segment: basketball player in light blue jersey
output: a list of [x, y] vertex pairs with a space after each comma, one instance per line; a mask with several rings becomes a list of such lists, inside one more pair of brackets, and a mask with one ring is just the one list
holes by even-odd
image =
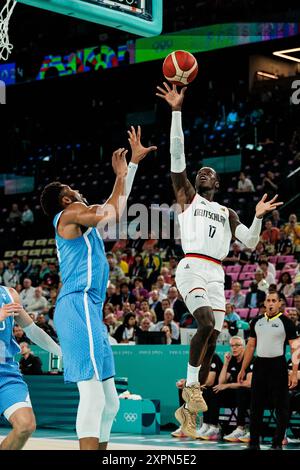
[[[143, 147], [140, 141], [141, 131], [139, 126], [137, 133], [132, 126], [129, 136], [132, 153], [131, 161], [127, 168], [126, 157], [127, 152], [123, 147], [113, 153], [112, 164], [116, 177], [113, 193], [103, 206], [95, 205], [90, 206], [80, 193], [66, 185], [56, 182], [47, 185], [41, 196], [41, 205], [46, 215], [53, 218], [61, 276], [63, 284], [56, 304], [54, 321], [63, 353], [64, 367], [64, 377], [66, 382], [77, 382], [80, 398], [76, 423], [76, 428], [81, 450], [103, 450], [107, 448], [113, 421], [119, 407], [119, 402], [114, 381], [115, 370], [113, 356], [108, 337], [107, 330], [103, 322], [103, 307], [109, 275], [109, 270], [103, 241], [96, 227], [110, 222], [115, 214], [118, 220], [126, 206], [119, 201], [127, 198], [131, 189], [138, 163], [156, 147]], [[106, 211], [107, 206], [112, 210]]]
[[13, 327], [15, 322], [23, 328], [28, 338], [42, 348], [54, 354], [61, 356], [61, 349], [44, 331], [34, 324], [32, 320], [22, 307], [18, 293], [12, 288], [0, 286], [0, 411], [10, 423], [13, 429], [1, 443], [0, 450], [20, 450], [26, 442], [35, 429], [35, 419], [31, 405], [28, 388], [19, 369], [19, 364], [14, 360], [14, 356], [21, 351], [13, 335]]

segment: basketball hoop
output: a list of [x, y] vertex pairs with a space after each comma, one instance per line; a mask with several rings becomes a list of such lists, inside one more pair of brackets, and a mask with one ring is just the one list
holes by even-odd
[[10, 18], [16, 5], [16, 0], [5, 0], [5, 4], [2, 9], [0, 13], [0, 60], [7, 60], [14, 46], [9, 42], [9, 38], [8, 31]]

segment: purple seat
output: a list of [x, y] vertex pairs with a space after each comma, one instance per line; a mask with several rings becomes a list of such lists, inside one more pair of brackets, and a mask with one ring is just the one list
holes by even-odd
[[232, 282], [236, 282], [238, 279], [239, 274], [237, 273], [228, 273], [229, 277], [230, 275], [232, 279]]
[[255, 272], [257, 269], [257, 265], [255, 264], [247, 264], [245, 265], [244, 266], [242, 272], [244, 273], [248, 273]]
[[249, 319], [253, 318], [257, 316], [259, 312], [259, 308], [251, 308], [250, 312]]
[[246, 280], [245, 282], [244, 280], [243, 287], [244, 289], [249, 288], [252, 282], [252, 280]]
[[239, 265], [235, 265], [233, 266], [227, 266], [226, 272], [227, 274], [234, 273], [239, 273], [241, 270], [241, 266]]
[[241, 319], [246, 319], [248, 318], [249, 308], [244, 308], [240, 309], [235, 309], [236, 313], [238, 313]]
[[295, 261], [294, 256], [295, 255], [286, 255], [284, 256], [278, 256], [277, 263], [291, 263]]
[[253, 272], [242, 272], [239, 276], [239, 280], [241, 281], [252, 280], [255, 278], [255, 273]]

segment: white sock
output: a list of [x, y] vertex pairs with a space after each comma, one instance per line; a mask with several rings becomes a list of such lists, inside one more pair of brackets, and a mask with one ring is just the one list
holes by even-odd
[[187, 373], [187, 377], [186, 386], [190, 386], [191, 385], [199, 382], [199, 375], [200, 367], [202, 366], [196, 367], [194, 367], [189, 364], [188, 363]]

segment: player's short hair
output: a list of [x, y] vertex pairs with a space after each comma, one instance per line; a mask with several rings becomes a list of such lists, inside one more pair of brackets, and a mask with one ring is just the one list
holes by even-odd
[[40, 201], [42, 209], [45, 214], [50, 217], [54, 217], [56, 214], [62, 210], [61, 199], [62, 195], [62, 191], [64, 186], [61, 182], [56, 181], [46, 185], [40, 197]]

